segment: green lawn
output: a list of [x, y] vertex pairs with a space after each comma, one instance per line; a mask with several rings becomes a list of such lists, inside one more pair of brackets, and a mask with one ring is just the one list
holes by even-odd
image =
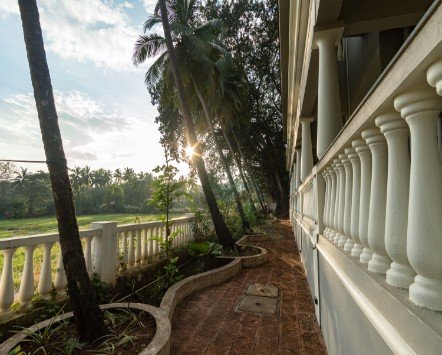
[[[10, 220], [0, 220], [0, 238], [3, 238], [15, 236], [22, 236], [43, 233], [57, 232], [57, 223], [55, 217], [43, 217], [39, 218], [33, 218]], [[135, 223], [138, 216], [140, 222], [152, 221], [160, 219], [160, 215], [148, 214], [141, 214], [137, 215], [131, 214], [104, 214], [100, 215], [91, 215], [79, 216], [77, 217], [80, 230], [89, 228], [92, 222], [101, 221], [116, 221], [120, 224]]]

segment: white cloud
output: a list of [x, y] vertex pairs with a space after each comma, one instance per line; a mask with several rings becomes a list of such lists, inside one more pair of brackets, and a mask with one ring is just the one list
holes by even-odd
[[[95, 66], [121, 71], [135, 70], [132, 64], [131, 58], [134, 44], [139, 33], [136, 27], [131, 24], [125, 10], [134, 6], [129, 2], [117, 4], [109, 1], [91, 0], [42, 0], [38, 3], [45, 44], [46, 48], [64, 58], [73, 58], [80, 62], [92, 62]], [[17, 0], [0, 0], [0, 18], [10, 14], [18, 14]]]
[[156, 3], [157, 5], [157, 0], [143, 0], [143, 4], [145, 9], [148, 14], [153, 14], [153, 13], [155, 9]]

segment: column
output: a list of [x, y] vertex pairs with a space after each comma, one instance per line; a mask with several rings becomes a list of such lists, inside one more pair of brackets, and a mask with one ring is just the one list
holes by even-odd
[[395, 98], [394, 105], [409, 126], [411, 137], [411, 151], [410, 186], [407, 237], [407, 253], [410, 264], [417, 274], [409, 289], [409, 296], [411, 301], [418, 305], [440, 311], [442, 310], [442, 202], [442, 168], [440, 162], [436, 134], [436, 122], [442, 108], [442, 98], [436, 95], [435, 90], [425, 86], [414, 88]]
[[116, 279], [115, 263], [117, 244], [117, 222], [94, 222], [90, 225], [92, 229], [101, 229], [102, 231], [101, 235], [95, 236], [92, 241], [92, 251], [93, 271], [100, 275], [100, 280], [107, 283], [114, 284]]
[[301, 179], [303, 182], [313, 168], [313, 157], [312, 148], [311, 135], [310, 124], [313, 120], [313, 118], [302, 118], [301, 121], [302, 126], [301, 157]]
[[340, 100], [340, 94], [338, 78], [337, 64], [337, 60], [335, 48], [335, 43], [341, 38], [343, 27], [315, 32], [315, 42], [319, 49], [318, 95], [318, 114], [317, 137], [317, 157], [321, 159], [341, 129], [342, 127], [342, 116]]
[[361, 187], [361, 169], [359, 157], [356, 151], [357, 147], [365, 145], [365, 142], [361, 139], [357, 139], [352, 141], [352, 147], [355, 149], [349, 156], [350, 161], [352, 166], [353, 176], [352, 193], [351, 222], [350, 233], [353, 239], [354, 243], [353, 247], [351, 251], [351, 256], [359, 259], [363, 249], [361, 242], [359, 238], [359, 215]]
[[346, 158], [344, 154], [339, 154], [338, 159], [339, 157], [339, 163], [337, 164], [338, 168], [339, 180], [339, 190], [338, 215], [338, 233], [335, 237], [334, 241], [339, 247], [343, 247], [346, 241], [346, 237], [344, 235], [344, 224], [345, 202], [345, 186], [346, 182], [345, 177], [345, 171], [344, 167], [343, 162]]
[[390, 112], [377, 117], [375, 122], [387, 140], [388, 152], [388, 170], [386, 204], [385, 233], [385, 245], [387, 253], [393, 261], [388, 270], [386, 276], [386, 281], [391, 285], [407, 289], [414, 279], [415, 273], [411, 267], [407, 255], [407, 226], [410, 172], [410, 161], [408, 143], [409, 130], [406, 123], [397, 112]]
[[301, 170], [300, 172], [301, 164], [301, 150], [300, 148], [296, 148], [295, 150], [296, 156], [296, 160], [295, 183], [295, 190], [297, 191], [301, 183]]
[[343, 161], [345, 172], [345, 197], [344, 220], [344, 236], [347, 238], [344, 245], [344, 251], [351, 251], [354, 243], [351, 234], [351, 217], [352, 199], [353, 177], [352, 165], [348, 157], [354, 152], [354, 148], [346, 148], [344, 151], [346, 156]]
[[333, 160], [334, 166], [333, 168], [336, 176], [335, 185], [335, 195], [333, 221], [333, 232], [330, 238], [333, 243], [337, 243], [339, 239], [338, 224], [339, 226], [339, 206], [340, 184], [340, 175], [339, 173], [338, 164], [340, 164], [339, 159], [335, 159]]
[[330, 195], [329, 212], [328, 216], [329, 224], [329, 231], [327, 237], [329, 240], [333, 240], [334, 236], [333, 237], [334, 229], [334, 211], [335, 207], [336, 185], [336, 175], [334, 169], [334, 164], [332, 163], [329, 167], [329, 172], [331, 184]]
[[361, 173], [360, 198], [359, 215], [359, 238], [363, 247], [363, 250], [359, 259], [361, 263], [368, 263], [372, 256], [373, 252], [370, 247], [368, 241], [368, 230], [369, 212], [370, 202], [371, 180], [372, 169], [371, 154], [370, 150], [363, 140], [361, 140], [361, 144], [355, 147], [355, 149], [360, 159]]
[[376, 127], [362, 132], [362, 136], [366, 141], [372, 154], [372, 175], [370, 197], [369, 219], [368, 228], [368, 241], [370, 246], [373, 251], [372, 259], [369, 261], [368, 268], [370, 271], [384, 275], [390, 266], [391, 260], [386, 251], [385, 244], [385, 225], [386, 203], [387, 179], [387, 146], [385, 138]]

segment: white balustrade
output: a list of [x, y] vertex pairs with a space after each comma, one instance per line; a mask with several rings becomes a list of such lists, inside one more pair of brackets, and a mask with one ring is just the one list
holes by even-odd
[[[17, 300], [22, 307], [30, 306], [33, 296], [37, 293], [39, 297], [49, 298], [53, 288], [58, 296], [64, 296], [66, 292], [67, 281], [60, 249], [58, 234], [43, 234], [39, 235], [6, 238], [0, 240], [0, 250], [3, 257], [3, 264], [1, 268], [0, 289], [0, 319], [5, 319], [11, 315], [11, 305]], [[114, 284], [118, 270], [123, 271], [129, 267], [134, 268], [147, 264], [148, 258], [159, 257], [161, 251], [158, 244], [149, 239], [154, 236], [163, 236], [164, 231], [163, 222], [159, 221], [117, 226], [117, 222], [94, 222], [91, 229], [80, 231], [87, 271], [90, 276], [96, 272], [102, 281]], [[193, 216], [172, 219], [173, 230], [181, 230], [176, 241], [177, 245], [183, 245], [193, 239]], [[24, 265], [19, 268], [19, 274], [13, 275], [20, 258], [22, 261], [24, 253]], [[53, 257], [56, 257], [56, 269], [52, 272], [51, 263]], [[41, 269], [40, 276], [35, 276], [35, 269]]]
[[335, 210], [336, 192], [337, 180], [334, 163], [332, 163], [329, 168], [329, 172], [331, 179], [331, 186], [329, 210], [328, 217], [330, 228], [327, 238], [330, 240], [333, 240], [335, 231], [334, 220], [335, 214]]
[[409, 130], [407, 125], [398, 112], [390, 112], [377, 117], [375, 122], [385, 136], [388, 148], [388, 174], [387, 185], [385, 231], [385, 247], [388, 254], [393, 261], [388, 270], [386, 276], [387, 283], [397, 287], [406, 288], [413, 282], [415, 276], [415, 272], [411, 267], [407, 255], [407, 228], [410, 172], [410, 158], [408, 146], [409, 142]]
[[[442, 307], [442, 220], [441, 216], [442, 206], [442, 169], [440, 161], [436, 132], [436, 123], [442, 107], [442, 98], [436, 94], [435, 90], [427, 86], [420, 86], [409, 90], [395, 98], [394, 105], [406, 121], [410, 129], [411, 139], [411, 145], [410, 186], [407, 233], [407, 253], [410, 264], [417, 274], [409, 289], [410, 300], [418, 305], [441, 311]], [[437, 83], [431, 81], [437, 88], [440, 83], [440, 79]]]
[[343, 247], [346, 241], [344, 234], [344, 224], [345, 202], [345, 171], [343, 163], [345, 156], [343, 153], [338, 156], [338, 161], [337, 165], [339, 178], [339, 183], [338, 210], [337, 215], [338, 219], [337, 224], [337, 234], [334, 239], [334, 243], [338, 245], [339, 247]]
[[354, 242], [351, 236], [351, 219], [352, 197], [353, 179], [353, 175], [352, 166], [349, 157], [355, 150], [352, 148], [346, 148], [344, 151], [346, 156], [343, 160], [343, 163], [345, 171], [345, 197], [344, 220], [344, 236], [347, 238], [343, 247], [345, 251], [351, 251], [353, 247]]
[[334, 159], [333, 162], [334, 164], [333, 169], [336, 177], [335, 182], [335, 192], [333, 212], [333, 231], [329, 239], [335, 243], [339, 240], [338, 224], [339, 226], [339, 206], [340, 184], [340, 176], [338, 167], [339, 161], [339, 159]]
[[369, 262], [372, 256], [373, 252], [370, 247], [368, 241], [368, 224], [369, 220], [370, 198], [371, 184], [372, 168], [371, 151], [365, 143], [357, 146], [355, 148], [360, 160], [361, 170], [360, 200], [359, 215], [359, 238], [363, 247], [363, 251], [360, 255], [360, 262], [365, 264]]
[[350, 161], [352, 166], [353, 178], [352, 191], [351, 214], [351, 222], [350, 233], [352, 237], [354, 242], [353, 247], [351, 251], [351, 256], [355, 258], [359, 259], [363, 249], [359, 235], [359, 213], [360, 205], [361, 183], [361, 168], [359, 156], [356, 151], [357, 147], [364, 145], [366, 143], [361, 139], [357, 139], [352, 141], [352, 146], [354, 150], [349, 156]]

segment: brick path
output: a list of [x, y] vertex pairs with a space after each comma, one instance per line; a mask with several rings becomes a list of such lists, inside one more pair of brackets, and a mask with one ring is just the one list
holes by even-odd
[[[283, 235], [284, 239], [267, 240], [253, 244], [265, 247], [269, 253], [269, 259], [267, 263], [259, 267], [241, 270], [240, 274], [226, 283], [203, 290], [183, 300], [176, 309], [172, 323], [172, 337], [171, 354], [178, 354], [326, 354], [324, 342], [315, 318], [314, 308], [298, 253], [288, 221], [284, 220], [277, 225], [278, 234]], [[235, 310], [240, 299], [244, 294], [249, 284], [257, 282], [263, 284], [270, 284], [278, 286], [280, 291], [280, 314], [275, 316], [241, 312]]]

